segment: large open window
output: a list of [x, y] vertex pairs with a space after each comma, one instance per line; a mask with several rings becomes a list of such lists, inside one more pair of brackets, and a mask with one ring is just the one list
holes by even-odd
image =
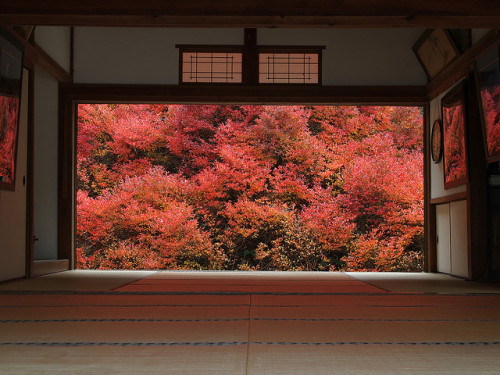
[[155, 105], [79, 104], [78, 111], [76, 266], [80, 268], [123, 269], [225, 269], [248, 270], [346, 270], [417, 271], [422, 269], [424, 240], [423, 216], [423, 111], [421, 107], [212, 105]]

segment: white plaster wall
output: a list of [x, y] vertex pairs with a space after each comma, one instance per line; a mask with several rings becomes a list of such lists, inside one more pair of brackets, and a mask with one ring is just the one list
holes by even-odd
[[70, 71], [70, 46], [71, 42], [70, 33], [70, 27], [54, 26], [37, 26], [35, 29], [35, 42], [46, 52], [64, 69], [68, 72]]
[[23, 177], [25, 177], [27, 172], [27, 124], [28, 102], [28, 72], [24, 69], [20, 119], [18, 149], [17, 154], [16, 179], [15, 192], [5, 191], [0, 191], [0, 281], [21, 277], [25, 276], [26, 262], [26, 187], [23, 183]]
[[[74, 78], [76, 83], [119, 83], [142, 84], [178, 84], [178, 51], [175, 44], [243, 44], [244, 29], [238, 29], [108, 28], [98, 27], [75, 27], [74, 62]], [[323, 61], [323, 85], [426, 85], [427, 79], [412, 50], [412, 46], [425, 30], [418, 29], [258, 29], [258, 43], [262, 45], [325, 45]]]
[[395, 29], [258, 29], [258, 44], [267, 45], [325, 45], [327, 49], [323, 50], [323, 85], [423, 85], [427, 84], [427, 78], [412, 49], [413, 44], [418, 40], [425, 30], [421, 29]]
[[118, 83], [141, 84], [178, 84], [178, 65], [179, 59], [176, 44], [210, 44], [239, 45], [243, 44], [244, 29], [180, 29], [158, 28], [114, 28], [92, 27], [76, 27], [74, 33], [74, 79], [76, 83]]
[[40, 67], [36, 65], [35, 76], [34, 143], [34, 234], [38, 239], [34, 245], [34, 259], [57, 259], [57, 209], [58, 205], [57, 196], [58, 156], [58, 82], [50, 75]]

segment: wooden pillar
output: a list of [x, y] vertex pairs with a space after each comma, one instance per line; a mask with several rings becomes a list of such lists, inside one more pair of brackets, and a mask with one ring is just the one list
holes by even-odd
[[74, 134], [74, 121], [75, 113], [73, 101], [61, 94], [60, 88], [59, 99], [59, 133], [58, 198], [58, 259], [68, 259], [70, 269], [74, 268], [73, 244], [74, 240], [75, 225], [74, 206], [75, 202], [74, 193], [74, 170], [75, 166], [74, 157], [75, 153]]
[[430, 163], [431, 163], [430, 156], [430, 105], [426, 104], [424, 107], [424, 122], [423, 126], [424, 148], [424, 229], [425, 248], [424, 255], [424, 272], [437, 272], [436, 249], [436, 217], [435, 206], [430, 204], [431, 196]]
[[258, 61], [257, 38], [257, 29], [253, 28], [245, 28], [244, 31], [244, 38], [243, 61], [243, 84], [248, 85], [254, 85], [258, 84]]
[[487, 166], [479, 108], [480, 104], [478, 99], [473, 71], [468, 74], [467, 94], [468, 152], [470, 182], [467, 190], [468, 214], [468, 233], [469, 279], [487, 278], [487, 250], [488, 246], [487, 235]]
[[27, 146], [27, 173], [26, 177], [27, 181], [27, 218], [26, 241], [26, 277], [31, 277], [33, 268], [34, 256], [34, 102], [35, 80], [34, 67], [33, 65], [29, 67], [28, 100], [28, 123]]

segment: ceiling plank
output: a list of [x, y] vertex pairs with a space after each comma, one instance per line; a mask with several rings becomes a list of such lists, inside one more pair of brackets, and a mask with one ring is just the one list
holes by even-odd
[[255, 0], [249, 1], [219, 0], [215, 2], [211, 0], [85, 0], [43, 0], [0, 0], [0, 24], [73, 25], [127, 26], [214, 27], [450, 27], [472, 27], [495, 28], [500, 24], [500, 7], [497, 0], [454, 0], [450, 7], [450, 1], [440, 0], [335, 0], [288, 0], [285, 7], [281, 0]]

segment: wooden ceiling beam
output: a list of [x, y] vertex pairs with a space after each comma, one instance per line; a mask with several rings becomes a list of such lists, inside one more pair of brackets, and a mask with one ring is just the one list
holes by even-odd
[[274, 86], [259, 85], [255, 86], [222, 85], [214, 89], [214, 85], [137, 85], [81, 84], [61, 85], [61, 94], [78, 102], [107, 103], [114, 102], [133, 103], [152, 103], [163, 102], [175, 104], [185, 103], [202, 104], [222, 103], [229, 104], [304, 104], [328, 105], [332, 104], [355, 105], [363, 104], [380, 105], [422, 105], [427, 103], [426, 86], [296, 86], [292, 85]]
[[31, 68], [35, 65], [39, 65], [60, 82], [63, 83], [71, 83], [72, 79], [69, 73], [64, 70], [59, 64], [38, 45], [32, 44], [19, 35], [19, 34], [10, 28], [2, 27], [3, 30], [8, 33], [22, 44], [24, 49], [24, 66]]
[[456, 0], [452, 1], [436, 0], [288, 0], [285, 5], [281, 0], [255, 0], [249, 1], [215, 0], [85, 0], [43, 0], [0, 0], [0, 24], [13, 24], [97, 26], [206, 27], [427, 27], [468, 28], [472, 27], [495, 28], [500, 24], [500, 7], [497, 0]]
[[493, 29], [486, 34], [483, 38], [466, 51], [449, 65], [431, 81], [430, 81], [427, 87], [429, 100], [433, 99], [464, 78], [473, 67], [475, 61], [483, 52], [491, 47], [500, 43], [500, 29]]
[[164, 27], [195, 28], [199, 27], [210, 28], [394, 28], [496, 28], [500, 23], [500, 16], [420, 16], [416, 17], [408, 16], [341, 16], [295, 17], [285, 16], [281, 17], [263, 16], [258, 17], [246, 16], [144, 16], [134, 15], [118, 16], [80, 15], [0, 14], [0, 25], [31, 25], [54, 26], [99, 26], [132, 27]]

